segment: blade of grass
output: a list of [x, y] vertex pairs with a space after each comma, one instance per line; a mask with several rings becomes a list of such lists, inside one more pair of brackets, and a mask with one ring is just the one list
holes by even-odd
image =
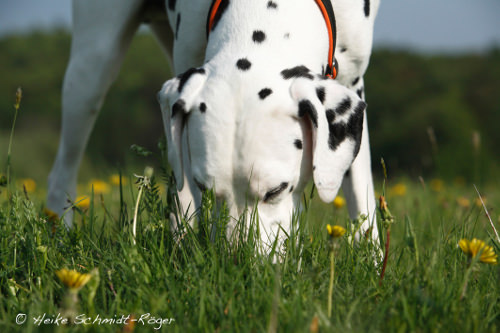
[[486, 207], [481, 195], [476, 186], [475, 184], [474, 187], [482, 204], [482, 206], [488, 219], [493, 230], [495, 234], [497, 240], [500, 245], [500, 237], [496, 229], [489, 213]]

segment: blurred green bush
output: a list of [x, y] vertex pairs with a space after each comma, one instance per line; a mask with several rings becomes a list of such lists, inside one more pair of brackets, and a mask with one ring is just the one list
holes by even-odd
[[[384, 158], [392, 175], [403, 173], [412, 176], [433, 174], [444, 178], [462, 177], [478, 182], [487, 180], [497, 174], [500, 160], [500, 151], [496, 146], [500, 141], [500, 98], [500, 50], [494, 49], [484, 54], [424, 56], [403, 51], [375, 50], [365, 80], [373, 161], [377, 170], [380, 157]], [[46, 174], [55, 155], [60, 122], [60, 94], [65, 67], [69, 57], [70, 37], [67, 31], [57, 30], [52, 32], [8, 36], [0, 40], [0, 150], [0, 162], [4, 162], [5, 140], [12, 124], [15, 91], [19, 85], [23, 88], [23, 99], [16, 132], [18, 145], [14, 147], [14, 160], [18, 158], [18, 173], [31, 173], [30, 168], [38, 168], [33, 173]], [[163, 134], [161, 116], [156, 100], [156, 93], [169, 75], [168, 64], [153, 37], [145, 32], [135, 37], [118, 79], [109, 92], [87, 150], [87, 160], [94, 165], [122, 165], [130, 162], [130, 145], [137, 144], [153, 151]], [[34, 159], [39, 163], [28, 163]]]
[[372, 146], [372, 156], [376, 159], [383, 156], [392, 170], [418, 174], [438, 173], [442, 177], [462, 177], [476, 181], [486, 180], [498, 171], [498, 162], [500, 162], [500, 151], [496, 146], [500, 141], [499, 125], [500, 121], [500, 50], [494, 49], [485, 54], [423, 56], [401, 51], [378, 50], [373, 53], [368, 71], [365, 78]]

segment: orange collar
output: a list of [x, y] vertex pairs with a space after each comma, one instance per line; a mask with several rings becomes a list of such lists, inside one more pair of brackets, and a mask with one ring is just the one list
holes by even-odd
[[[338, 71], [338, 64], [335, 59], [334, 54], [335, 49], [336, 45], [336, 23], [333, 9], [330, 0], [315, 0], [316, 3], [321, 11], [327, 27], [329, 37], [329, 41], [328, 64], [325, 73], [326, 76], [332, 79], [336, 78]], [[207, 37], [213, 26], [215, 18], [222, 0], [213, 0], [209, 13], [207, 23]]]

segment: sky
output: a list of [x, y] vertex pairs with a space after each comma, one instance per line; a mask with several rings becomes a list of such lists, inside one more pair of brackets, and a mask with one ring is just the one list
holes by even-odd
[[[493, 46], [500, 47], [500, 0], [382, 0], [376, 22], [374, 34], [374, 47], [380, 47], [384, 46], [402, 49], [408, 48], [414, 51], [425, 53], [443, 53], [480, 52], [489, 49]], [[71, 27], [71, 0], [0, 0], [0, 38], [11, 33], [26, 32], [35, 29], [49, 29], [55, 26]]]

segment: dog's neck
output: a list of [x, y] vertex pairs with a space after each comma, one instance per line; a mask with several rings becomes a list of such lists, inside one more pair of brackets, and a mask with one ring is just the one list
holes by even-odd
[[[273, 70], [279, 73], [285, 69], [297, 66], [304, 66], [317, 74], [322, 74], [328, 61], [328, 32], [321, 12], [314, 1], [289, 0], [278, 4], [271, 1], [232, 2], [219, 13], [220, 18], [209, 33], [209, 37], [205, 60], [212, 68], [216, 68], [218, 73], [229, 71], [236, 69], [247, 74], [253, 73], [252, 78], [268, 77]], [[235, 64], [241, 59], [240, 68]]]

